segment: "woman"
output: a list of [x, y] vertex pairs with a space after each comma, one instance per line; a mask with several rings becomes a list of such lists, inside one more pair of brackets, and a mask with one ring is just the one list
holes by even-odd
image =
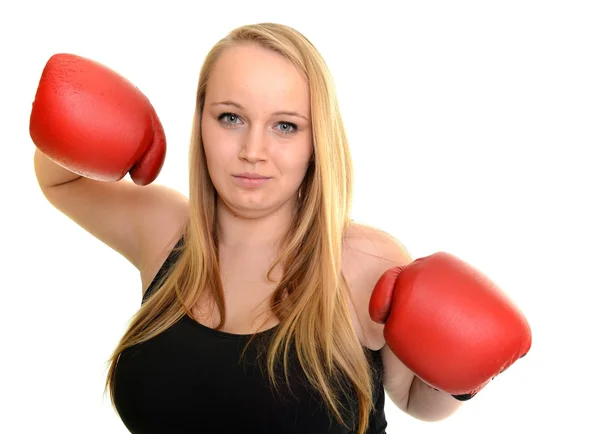
[[[413, 262], [404, 248], [384, 232], [354, 223], [350, 218], [353, 167], [331, 77], [323, 60], [311, 43], [295, 30], [282, 25], [262, 24], [239, 27], [216, 44], [207, 56], [200, 75], [190, 149], [190, 198], [154, 183], [165, 157], [165, 135], [154, 110], [139, 90], [103, 66], [77, 56], [59, 55], [50, 60], [42, 75], [31, 118], [31, 135], [37, 147], [35, 162], [37, 179], [47, 199], [58, 209], [130, 261], [139, 270], [144, 290], [142, 305], [111, 357], [107, 386], [119, 415], [131, 432], [385, 433], [384, 389], [399, 408], [422, 420], [440, 420], [450, 415], [461, 405], [457, 395], [429, 386], [409, 369], [386, 343], [385, 318], [374, 321], [374, 290], [385, 273]], [[50, 92], [58, 86], [75, 86], [77, 92]], [[128, 171], [135, 183], [121, 179]]]

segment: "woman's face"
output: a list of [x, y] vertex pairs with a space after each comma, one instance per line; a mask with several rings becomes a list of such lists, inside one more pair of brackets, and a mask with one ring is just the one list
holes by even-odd
[[246, 44], [230, 48], [221, 54], [209, 78], [202, 118], [202, 137], [209, 174], [221, 200], [234, 214], [255, 218], [280, 210], [284, 206], [293, 206], [300, 185], [306, 173], [313, 151], [309, 88], [305, 78], [291, 63], [278, 54], [253, 44]]

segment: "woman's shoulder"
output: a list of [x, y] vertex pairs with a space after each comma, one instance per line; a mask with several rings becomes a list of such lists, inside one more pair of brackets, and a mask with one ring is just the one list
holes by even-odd
[[349, 226], [343, 238], [343, 250], [345, 255], [365, 261], [369, 264], [376, 267], [381, 266], [388, 268], [398, 265], [402, 265], [412, 261], [412, 259], [406, 247], [396, 238], [384, 230], [368, 225], [352, 222]]
[[369, 316], [368, 308], [371, 294], [375, 285], [383, 273], [392, 267], [405, 265], [413, 261], [411, 256], [402, 243], [386, 231], [370, 226], [353, 222], [349, 227], [344, 236], [343, 243], [342, 271], [347, 282], [361, 323], [364, 330], [365, 345], [372, 349], [379, 349], [384, 345], [383, 332], [383, 326], [372, 321]]

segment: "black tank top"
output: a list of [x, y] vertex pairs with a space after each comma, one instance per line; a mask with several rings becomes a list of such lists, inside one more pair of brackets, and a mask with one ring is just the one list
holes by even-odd
[[[304, 375], [297, 364], [292, 364], [292, 395], [281, 374], [279, 395], [272, 390], [264, 366], [264, 356], [258, 360], [260, 346], [278, 327], [258, 333], [240, 361], [241, 352], [250, 335], [233, 334], [212, 329], [199, 323], [185, 314], [184, 317], [163, 333], [141, 344], [129, 348], [122, 353], [116, 366], [114, 398], [118, 414], [130, 432], [138, 434], [225, 434], [229, 433], [244, 434], [346, 434], [357, 433], [339, 424], [329, 411], [321, 397], [303, 381]], [[382, 381], [383, 368], [380, 352], [364, 348], [373, 369], [375, 412], [370, 415], [368, 434], [385, 434], [387, 423], [384, 412], [385, 396]], [[155, 289], [160, 278], [167, 273], [176, 259], [176, 254], [172, 252], [149, 287], [142, 301]], [[348, 419], [351, 427], [357, 416], [356, 400], [347, 394]]]

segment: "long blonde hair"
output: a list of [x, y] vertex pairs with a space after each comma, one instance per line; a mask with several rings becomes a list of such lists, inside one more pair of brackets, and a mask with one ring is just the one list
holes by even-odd
[[[269, 378], [274, 388], [278, 389], [275, 370], [279, 357], [283, 356], [284, 375], [289, 386], [288, 368], [290, 348], [293, 344], [299, 364], [311, 386], [318, 390], [331, 412], [340, 423], [347, 426], [347, 410], [356, 411], [357, 425], [351, 428], [362, 434], [366, 432], [370, 413], [373, 409], [373, 376], [366, 352], [357, 338], [347, 304], [348, 288], [342, 274], [342, 255], [343, 239], [350, 222], [353, 173], [347, 140], [331, 75], [319, 52], [302, 34], [286, 25], [264, 23], [238, 27], [216, 44], [208, 54], [200, 72], [189, 157], [190, 217], [183, 234], [183, 242], [178, 260], [157, 289], [138, 310], [109, 360], [109, 370], [106, 383], [114, 407], [114, 375], [119, 356], [125, 349], [148, 340], [166, 330], [186, 314], [192, 316], [191, 309], [206, 290], [219, 309], [221, 320], [217, 330], [224, 326], [225, 308], [218, 258], [219, 248], [216, 229], [216, 192], [208, 173], [202, 144], [201, 119], [209, 76], [219, 56], [226, 48], [239, 43], [254, 43], [278, 53], [293, 63], [306, 77], [310, 90], [314, 156], [300, 189], [295, 216], [284, 241], [281, 253], [271, 271], [279, 264], [284, 272], [270, 300], [271, 310], [279, 322], [266, 353]], [[348, 408], [343, 398], [348, 398], [348, 384], [354, 403]]]

